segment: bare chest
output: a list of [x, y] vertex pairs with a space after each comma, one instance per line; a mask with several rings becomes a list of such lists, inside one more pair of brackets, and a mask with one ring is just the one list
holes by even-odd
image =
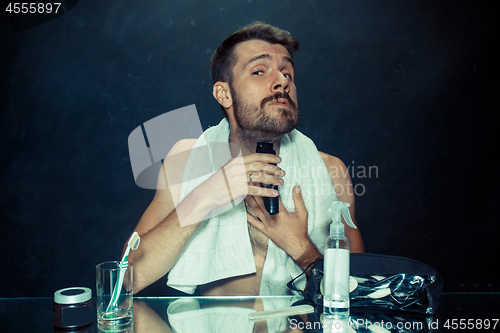
[[252, 247], [256, 268], [256, 272], [248, 275], [233, 277], [217, 281], [201, 286], [199, 287], [203, 296], [239, 296], [243, 295], [248, 296], [255, 296], [259, 295], [262, 273], [267, 251], [268, 239], [266, 236], [249, 224], [248, 225], [248, 229]]

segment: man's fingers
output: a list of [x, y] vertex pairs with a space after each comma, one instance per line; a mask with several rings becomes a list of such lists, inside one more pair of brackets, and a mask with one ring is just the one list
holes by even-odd
[[245, 163], [251, 163], [259, 161], [262, 162], [272, 164], [277, 164], [281, 162], [281, 158], [278, 156], [270, 154], [254, 153], [256, 154], [252, 154], [244, 156]]
[[257, 203], [254, 197], [250, 195], [245, 198], [245, 202], [247, 207], [247, 212], [249, 209], [252, 213], [253, 212], [258, 208], [259, 208]]
[[263, 230], [264, 226], [262, 222], [251, 214], [249, 213], [247, 213], [247, 221], [257, 229], [262, 232], [263, 232]]
[[247, 218], [249, 214], [250, 215], [249, 222], [253, 225], [257, 227], [256, 224], [260, 225], [260, 227], [264, 227], [263, 226], [264, 221], [266, 221], [266, 214], [261, 206], [253, 196], [247, 196], [245, 199], [246, 204], [247, 208]]
[[245, 162], [245, 166], [247, 171], [251, 172], [255, 172], [259, 171], [278, 176], [284, 176], [285, 174], [284, 170], [277, 166], [273, 164], [263, 162], [259, 161], [255, 161], [253, 162]]
[[268, 188], [260, 187], [260, 185], [252, 185], [248, 186], [248, 195], [250, 195], [262, 197], [276, 197], [280, 194], [279, 193], [278, 191], [271, 188]]
[[293, 198], [295, 207], [295, 211], [298, 215], [302, 217], [308, 215], [305, 205], [302, 195], [301, 189], [299, 185], [295, 186], [292, 192], [293, 192]]
[[284, 183], [283, 179], [275, 176], [274, 175], [270, 175], [264, 172], [256, 171], [252, 171], [254, 172], [247, 172], [246, 174], [247, 182], [251, 183], [253, 185], [258, 185], [261, 183], [272, 185], [283, 185]]

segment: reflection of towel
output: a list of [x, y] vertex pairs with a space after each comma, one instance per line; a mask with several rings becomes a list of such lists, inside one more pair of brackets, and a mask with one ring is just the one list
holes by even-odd
[[[193, 293], [197, 286], [225, 278], [244, 275], [256, 272], [255, 264], [247, 227], [246, 211], [244, 202], [240, 202], [235, 207], [218, 215], [210, 214], [211, 218], [200, 223], [173, 267], [169, 273], [167, 285], [187, 293]], [[312, 141], [295, 129], [281, 138], [280, 155], [282, 162], [278, 165], [285, 171], [284, 184], [279, 190], [284, 207], [289, 211], [295, 211], [292, 195], [293, 186], [300, 185], [308, 214], [308, 236], [319, 251], [323, 254], [324, 240], [328, 236], [330, 219], [327, 210], [332, 201], [337, 200], [330, 177], [323, 161]], [[287, 282], [302, 272], [299, 266], [281, 249], [269, 240], [260, 288], [260, 295], [284, 295], [292, 293], [286, 286]], [[229, 124], [225, 118], [218, 125], [205, 131], [193, 147], [201, 147], [214, 142], [227, 142], [229, 137]], [[195, 178], [189, 175], [190, 170], [199, 168], [195, 167], [205, 160], [192, 153], [189, 158], [184, 173], [181, 200], [211, 175], [188, 181], [184, 180]], [[210, 151], [210, 160], [213, 173], [222, 165], [214, 161], [217, 153]], [[305, 286], [305, 276], [296, 285], [302, 290]], [[227, 148], [226, 161], [230, 160], [229, 148]]]
[[171, 328], [174, 333], [189, 333], [194, 332], [201, 333], [224, 332], [252, 332], [254, 324], [248, 318], [248, 314], [254, 312], [254, 309], [234, 306], [217, 306], [201, 308], [197, 299], [189, 298], [182, 298], [173, 302], [167, 309], [168, 320]]
[[[235, 306], [223, 306], [224, 299], [204, 299], [204, 307], [200, 306], [200, 301], [195, 298], [182, 298], [176, 300], [168, 306], [167, 311], [168, 320], [170, 327], [174, 333], [186, 333], [196, 332], [200, 333], [225, 332], [252, 332], [255, 324], [247, 316], [256, 311], [252, 308], [240, 307], [238, 305], [245, 302], [245, 298], [238, 301], [230, 299], [231, 303]], [[290, 307], [293, 303], [300, 299], [295, 296], [262, 298], [263, 306], [263, 310], [267, 311], [281, 309]], [[288, 317], [278, 317], [276, 318], [267, 319], [266, 324], [268, 332], [282, 333], [289, 327], [288, 322]]]

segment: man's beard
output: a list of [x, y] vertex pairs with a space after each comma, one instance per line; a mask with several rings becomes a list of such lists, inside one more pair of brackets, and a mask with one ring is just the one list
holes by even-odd
[[[235, 119], [241, 135], [244, 139], [249, 141], [262, 140], [273, 140], [280, 137], [294, 129], [298, 125], [299, 117], [299, 111], [297, 106], [286, 92], [278, 92], [271, 96], [266, 97], [261, 101], [260, 106], [251, 106], [241, 101], [233, 88], [231, 88], [233, 100], [233, 104]], [[288, 101], [290, 108], [282, 107], [277, 106], [278, 112], [274, 111], [266, 110], [267, 104], [284, 97]]]

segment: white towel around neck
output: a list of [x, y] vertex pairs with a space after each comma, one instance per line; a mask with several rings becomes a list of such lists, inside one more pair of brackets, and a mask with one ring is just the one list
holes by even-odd
[[[218, 215], [212, 211], [193, 234], [168, 275], [167, 284], [171, 287], [190, 294], [194, 293], [197, 286], [230, 277], [246, 275], [257, 272], [247, 226], [247, 218], [245, 205], [241, 197], [239, 203], [233, 208]], [[292, 193], [294, 187], [300, 184], [308, 215], [308, 236], [319, 252], [323, 254], [325, 238], [328, 236], [331, 219], [328, 213], [328, 206], [337, 199], [328, 171], [316, 147], [312, 141], [297, 130], [293, 130], [281, 138], [280, 153], [282, 161], [279, 165], [285, 172], [284, 185], [279, 187], [280, 196], [284, 206], [289, 211], [295, 211]], [[301, 269], [286, 252], [269, 240], [260, 287], [260, 295], [287, 295], [293, 292], [286, 287], [287, 282], [302, 273]], [[184, 170], [181, 199], [185, 198], [193, 189], [210, 177], [221, 165], [214, 162], [213, 154], [210, 150], [210, 162], [200, 160], [200, 156], [191, 153]], [[227, 143], [229, 136], [229, 124], [225, 118], [219, 124], [206, 130], [197, 141], [194, 148], [213, 143]], [[203, 162], [211, 163], [211, 173], [191, 181], [190, 171]], [[305, 289], [305, 276], [295, 282], [298, 288]], [[229, 145], [227, 145], [227, 152], [224, 157], [226, 162], [230, 159]]]

